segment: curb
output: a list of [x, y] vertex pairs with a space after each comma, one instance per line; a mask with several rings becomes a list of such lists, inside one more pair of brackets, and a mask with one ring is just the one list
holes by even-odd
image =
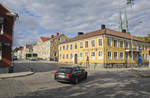
[[20, 77], [32, 75], [35, 73], [33, 72], [21, 72], [17, 73], [12, 73], [0, 74], [0, 79], [4, 79], [11, 78]]

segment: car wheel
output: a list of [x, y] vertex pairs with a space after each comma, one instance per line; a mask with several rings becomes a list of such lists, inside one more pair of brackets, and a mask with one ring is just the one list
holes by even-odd
[[74, 80], [74, 84], [78, 84], [79, 83], [79, 79], [76, 77]]

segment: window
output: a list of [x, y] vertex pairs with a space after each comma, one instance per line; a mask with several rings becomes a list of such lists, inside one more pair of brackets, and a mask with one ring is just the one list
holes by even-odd
[[63, 46], [63, 50], [65, 50], [65, 46]]
[[137, 43], [135, 41], [135, 49], [137, 49]]
[[112, 46], [112, 39], [108, 38], [107, 40], [107, 44], [108, 46]]
[[116, 52], [114, 52], [114, 58], [115, 60], [118, 59], [118, 53]]
[[0, 60], [2, 60], [2, 44], [0, 42]]
[[147, 53], [145, 59], [148, 60], [148, 58]]
[[126, 41], [126, 48], [129, 48], [129, 43], [130, 42]]
[[144, 51], [144, 43], [142, 48], [143, 48]]
[[128, 53], [130, 54], [130, 59], [133, 60], [133, 53], [132, 52]]
[[102, 59], [102, 51], [99, 51], [98, 54], [98, 58], [101, 59]]
[[144, 59], [144, 53], [142, 57], [144, 61], [145, 57]]
[[102, 39], [98, 39], [98, 42], [99, 46], [102, 46]]
[[80, 48], [83, 48], [83, 42], [80, 42]]
[[118, 41], [116, 40], [114, 40], [114, 47], [118, 47]]
[[70, 59], [72, 59], [72, 54], [70, 54]]
[[63, 53], [63, 59], [65, 59], [65, 55]]
[[4, 34], [3, 33], [3, 32], [4, 26], [3, 28], [4, 18], [2, 17], [0, 17], [0, 35]]
[[92, 47], [95, 47], [95, 40], [92, 40], [91, 43]]
[[124, 48], [123, 47], [124, 43], [123, 45], [123, 40], [121, 40], [120, 43], [120, 48]]
[[123, 52], [120, 52], [120, 59], [123, 60], [124, 59]]
[[108, 51], [108, 59], [112, 59], [112, 56], [111, 51]]
[[139, 44], [139, 50], [141, 50], [141, 44]]
[[129, 56], [127, 52], [125, 53], [126, 57], [126, 60], [130, 59], [127, 57]]
[[66, 54], [66, 59], [68, 59], [68, 54]]
[[77, 43], [75, 43], [75, 49], [77, 49]]
[[88, 48], [88, 41], [85, 41], [85, 48]]
[[85, 52], [85, 58], [89, 57], [88, 56], [88, 52]]
[[91, 52], [91, 58], [94, 59], [95, 59], [95, 52]]
[[70, 50], [72, 50], [72, 44], [70, 44]]
[[80, 59], [82, 59], [82, 53], [80, 53]]
[[66, 47], [66, 50], [68, 50], [68, 44]]

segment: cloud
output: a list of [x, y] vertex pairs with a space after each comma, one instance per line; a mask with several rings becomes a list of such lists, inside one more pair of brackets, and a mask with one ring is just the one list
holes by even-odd
[[[28, 43], [36, 42], [35, 40], [44, 35], [45, 36], [50, 36], [50, 34], [53, 34], [58, 31], [61, 33], [62, 32], [66, 34], [67, 36], [71, 36], [76, 35], [76, 32], [88, 32], [93, 31], [99, 29], [101, 24], [106, 24], [107, 27], [115, 30], [119, 30], [118, 27], [119, 19], [118, 15], [119, 9], [120, 7], [123, 15], [124, 9], [126, 5], [126, 0], [62, 0], [9, 0], [0, 0], [5, 5], [10, 9], [18, 13], [19, 13], [20, 18], [16, 21], [15, 30], [15, 42], [16, 42], [15, 46]], [[146, 0], [135, 0], [135, 4], [132, 7], [132, 8], [128, 6], [127, 9], [129, 24], [129, 29], [131, 33], [131, 34], [139, 36], [146, 36], [150, 31], [148, 26], [150, 25], [150, 19], [149, 21], [150, 13], [150, 3]], [[139, 22], [142, 21], [142, 23]]]

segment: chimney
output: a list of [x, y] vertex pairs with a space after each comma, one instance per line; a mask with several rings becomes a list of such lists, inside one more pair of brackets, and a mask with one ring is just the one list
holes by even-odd
[[51, 38], [54, 38], [54, 35], [51, 35]]
[[59, 33], [57, 31], [56, 36], [59, 36]]
[[123, 29], [122, 32], [125, 33], [126, 33], [126, 29]]
[[83, 35], [85, 33], [82, 32], [78, 32], [78, 35]]
[[101, 26], [101, 30], [105, 29], [105, 25], [103, 23]]

